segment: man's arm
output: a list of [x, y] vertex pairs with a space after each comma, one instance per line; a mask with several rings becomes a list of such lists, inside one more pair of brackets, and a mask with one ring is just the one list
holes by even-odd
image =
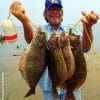
[[91, 11], [89, 15], [88, 15], [84, 12], [82, 12], [82, 15], [86, 17], [83, 19], [82, 18], [83, 26], [83, 32], [82, 45], [83, 51], [86, 52], [90, 50], [92, 42], [93, 42], [93, 38], [92, 27], [95, 23], [96, 24], [99, 18], [98, 14], [97, 14], [92, 11]]
[[33, 37], [34, 33], [32, 26], [25, 11], [20, 2], [16, 1], [14, 1], [10, 7], [10, 10], [13, 15], [22, 22], [22, 23], [24, 30], [24, 36], [27, 43], [30, 43]]
[[23, 23], [24, 32], [24, 36], [27, 43], [30, 43], [33, 37], [34, 33], [31, 23], [29, 21], [27, 22], [23, 22], [22, 25]]
[[93, 42], [93, 38], [92, 27], [89, 27], [84, 24], [83, 27], [83, 32], [82, 45], [83, 51], [86, 52], [90, 50], [92, 42]]

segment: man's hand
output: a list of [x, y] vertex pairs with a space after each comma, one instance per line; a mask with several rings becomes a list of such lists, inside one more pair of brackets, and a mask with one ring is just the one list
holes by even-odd
[[93, 11], [92, 11], [88, 14], [87, 14], [84, 12], [82, 12], [82, 15], [85, 17], [80, 21], [84, 24], [85, 24], [90, 27], [95, 24], [96, 24], [99, 18], [99, 15]]
[[22, 22], [29, 20], [27, 18], [27, 17], [26, 13], [24, 9], [25, 8], [23, 8], [21, 3], [17, 1], [16, 1], [12, 3], [10, 7], [10, 12], [17, 18]]

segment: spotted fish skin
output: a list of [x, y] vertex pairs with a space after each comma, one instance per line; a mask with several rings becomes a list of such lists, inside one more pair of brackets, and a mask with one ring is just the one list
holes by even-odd
[[30, 49], [30, 43], [25, 49], [22, 54], [19, 61], [19, 67], [18, 68], [22, 76], [28, 85], [29, 85], [28, 78], [26, 72], [25, 64], [28, 53]]
[[27, 76], [24, 76], [24, 78], [27, 77], [27, 80], [26, 80], [30, 88], [30, 89], [26, 95], [24, 96], [26, 97], [31, 96], [29, 95], [35, 94], [35, 89], [42, 75], [45, 70], [46, 66], [47, 68], [46, 57], [46, 41], [45, 32], [43, 32], [39, 30], [37, 33], [36, 37], [32, 39], [31, 44], [30, 42], [30, 46], [27, 53], [26, 58], [24, 64], [25, 62], [24, 67], [24, 71], [22, 71], [26, 74], [23, 74]]
[[48, 58], [47, 56], [48, 62], [48, 67], [50, 78], [52, 82], [53, 87], [52, 92], [53, 90], [53, 95], [56, 96], [58, 95], [57, 92], [56, 88], [63, 84], [67, 78], [68, 73], [67, 69], [63, 56], [60, 45], [60, 40], [58, 39], [60, 39], [55, 33], [54, 34], [53, 33], [51, 37], [48, 41], [47, 44], [47, 54]]
[[66, 65], [66, 66], [68, 70], [68, 74], [67, 79], [69, 79], [73, 76], [75, 69], [75, 64], [74, 57], [72, 52], [70, 43], [68, 35], [68, 33], [67, 33], [64, 31], [63, 31], [60, 37], [60, 42], [61, 46], [60, 44], [63, 55]]
[[65, 100], [71, 100], [69, 99], [74, 100], [75, 100], [75, 98], [73, 92], [75, 90], [80, 88], [84, 83], [86, 79], [87, 75], [87, 67], [85, 58], [84, 53], [83, 53], [81, 44], [80, 40], [80, 36], [73, 33], [72, 32], [71, 30], [69, 36], [71, 47], [72, 45], [72, 51], [74, 56], [75, 62], [75, 71], [73, 75], [70, 79], [66, 80], [67, 87], [68, 87], [67, 91], [68, 91], [66, 95]]

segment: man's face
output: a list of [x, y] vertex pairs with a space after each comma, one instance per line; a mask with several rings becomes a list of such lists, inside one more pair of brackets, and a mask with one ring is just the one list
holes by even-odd
[[60, 25], [62, 21], [63, 12], [61, 7], [57, 6], [58, 5], [54, 5], [51, 7], [47, 10], [46, 9], [45, 16], [50, 24], [53, 25]]

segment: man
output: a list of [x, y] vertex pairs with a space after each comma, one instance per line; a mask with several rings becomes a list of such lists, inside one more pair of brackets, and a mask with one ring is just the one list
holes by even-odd
[[[61, 24], [63, 20], [63, 9], [61, 0], [46, 0], [45, 4], [44, 17], [48, 24], [43, 26], [41, 26], [43, 30], [45, 30], [49, 32], [50, 33], [51, 33], [51, 34], [47, 34], [46, 35], [47, 40], [49, 39], [51, 35], [53, 33], [55, 32], [59, 34], [63, 32], [64, 31], [68, 31], [69, 27], [70, 26], [66, 26], [66, 27], [61, 25]], [[99, 18], [97, 14], [95, 12], [91, 11], [89, 15], [88, 14], [87, 16], [85, 12], [82, 12], [82, 15], [86, 17], [83, 19], [82, 20], [83, 26], [83, 30], [82, 47], [84, 52], [85, 52], [89, 51], [91, 47], [91, 43], [93, 41], [92, 26], [96, 23], [97, 23], [98, 18]], [[16, 2], [12, 3], [11, 8], [11, 13], [21, 21], [23, 25], [24, 31], [24, 35], [27, 42], [28, 43], [30, 43], [32, 39], [33, 37], [34, 39], [34, 31], [30, 22], [26, 13], [24, 9], [21, 5], [21, 3], [14, 1]], [[52, 88], [52, 84], [48, 76], [48, 70], [47, 68], [41, 78], [39, 83], [40, 87], [42, 87], [44, 95], [44, 100], [64, 100], [65, 95], [66, 93], [64, 92], [67, 92], [60, 89], [58, 90], [59, 96], [59, 98], [55, 98], [52, 94], [51, 90]], [[81, 94], [79, 89], [75, 91], [74, 92], [74, 93], [76, 100], [81, 100]], [[88, 34], [90, 38], [90, 40], [87, 35], [87, 34], [88, 32]], [[86, 27], [86, 32], [85, 29], [85, 25]], [[91, 42], [90, 41], [91, 39]]]

